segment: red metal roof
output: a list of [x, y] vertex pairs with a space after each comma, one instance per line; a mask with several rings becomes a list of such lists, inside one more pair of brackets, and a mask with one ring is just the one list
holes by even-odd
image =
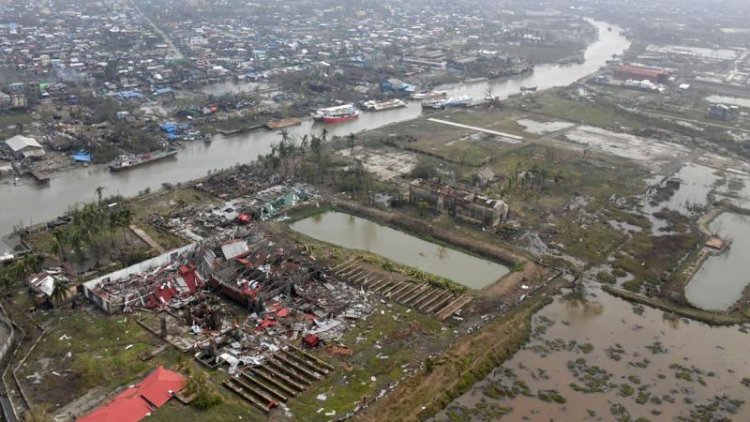
[[116, 396], [109, 402], [77, 420], [79, 422], [137, 422], [143, 419], [151, 413], [153, 409], [161, 407], [171, 398], [172, 394], [178, 392], [184, 388], [188, 380], [182, 375], [159, 366], [140, 383], [127, 389]]
[[622, 65], [617, 68], [618, 71], [640, 76], [658, 78], [659, 76], [668, 75], [670, 72], [660, 69], [648, 68], [636, 66], [628, 65]]

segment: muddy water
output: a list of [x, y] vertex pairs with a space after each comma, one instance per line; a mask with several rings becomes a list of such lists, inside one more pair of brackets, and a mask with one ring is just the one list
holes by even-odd
[[722, 311], [732, 307], [741, 296], [743, 289], [750, 284], [750, 273], [747, 266], [748, 251], [750, 251], [750, 217], [732, 213], [722, 213], [708, 225], [712, 232], [717, 232], [720, 236], [733, 238], [733, 242], [729, 250], [721, 255], [709, 257], [698, 270], [685, 289], [686, 298], [694, 305], [702, 309]]
[[623, 420], [626, 412], [633, 420], [642, 417], [652, 420], [674, 420], [677, 416], [688, 420], [713, 420], [699, 413], [700, 407], [719, 402], [713, 416], [723, 416], [735, 420], [750, 420], [750, 403], [741, 404], [732, 400], [750, 401], [750, 386], [743, 385], [742, 378], [748, 376], [750, 337], [737, 327], [712, 328], [700, 323], [666, 319], [661, 311], [631, 304], [595, 289], [596, 294], [588, 294], [584, 300], [559, 297], [534, 317], [534, 330], [531, 341], [510, 360], [475, 385], [434, 418], [439, 421], [451, 420], [491, 421], [498, 420], [518, 420], [546, 421]]
[[716, 95], [712, 95], [705, 98], [707, 102], [708, 101], [712, 103], [720, 103], [740, 106], [741, 107], [750, 108], [750, 99], [726, 96]]
[[347, 248], [367, 251], [384, 257], [400, 264], [416, 268], [423, 271], [449, 279], [473, 289], [481, 289], [493, 283], [509, 272], [507, 267], [452, 249], [426, 241], [365, 219], [338, 212], [327, 212], [292, 224], [292, 229], [313, 238]]
[[[229, 167], [237, 163], [254, 161], [259, 154], [267, 154], [271, 149], [271, 145], [279, 140], [278, 134], [270, 131], [257, 131], [229, 137], [215, 136], [211, 146], [200, 143], [187, 144], [174, 160], [165, 160], [125, 172], [110, 173], [105, 166], [92, 166], [54, 174], [49, 185], [42, 187], [29, 183], [17, 186], [0, 182], [0, 234], [10, 233], [15, 225], [27, 225], [48, 220], [61, 214], [73, 203], [94, 200], [96, 187], [103, 186], [107, 195], [120, 194], [126, 196], [134, 195], [147, 188], [159, 188], [163, 182], [173, 183], [182, 182], [205, 176], [208, 171]], [[513, 94], [518, 93], [521, 86], [537, 86], [541, 90], [557, 86], [566, 86], [595, 71], [615, 54], [622, 54], [631, 44], [621, 33], [618, 27], [611, 25], [612, 31], [607, 31], [608, 23], [588, 20], [599, 29], [599, 39], [588, 46], [585, 55], [585, 62], [581, 64], [561, 66], [557, 65], [539, 65], [533, 74], [522, 77], [440, 87], [449, 91], [451, 96], [468, 95], [478, 99], [483, 98], [487, 89], [491, 87], [494, 95], [504, 99]], [[422, 112], [419, 102], [410, 102], [407, 107], [375, 113], [362, 113], [359, 119], [336, 125], [313, 124], [311, 120], [306, 120], [299, 126], [290, 128], [290, 134], [294, 136], [320, 132], [324, 127], [332, 135], [344, 136], [352, 133], [379, 128], [393, 123], [418, 118]], [[236, 86], [229, 82], [216, 88], [221, 92], [239, 87], [243, 89], [248, 85], [241, 83]], [[9, 247], [0, 242], [0, 254]]]

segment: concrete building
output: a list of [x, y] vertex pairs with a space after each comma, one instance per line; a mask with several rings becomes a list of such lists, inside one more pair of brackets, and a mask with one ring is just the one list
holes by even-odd
[[410, 184], [409, 201], [414, 204], [425, 202], [432, 208], [440, 212], [449, 214], [460, 219], [487, 227], [494, 227], [507, 218], [509, 211], [509, 205], [502, 200], [473, 193], [465, 190], [454, 188], [446, 184], [432, 180], [417, 179]]
[[19, 135], [15, 135], [4, 142], [11, 150], [17, 159], [28, 158], [36, 158], [44, 156], [45, 154], [44, 148], [35, 139]]

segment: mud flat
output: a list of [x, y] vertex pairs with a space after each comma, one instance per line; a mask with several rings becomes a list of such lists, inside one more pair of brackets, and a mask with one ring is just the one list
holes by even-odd
[[504, 416], [509, 420], [632, 420], [642, 417], [651, 420], [719, 420], [723, 418], [734, 420], [750, 420], [750, 407], [744, 402], [750, 394], [750, 380], [744, 370], [750, 361], [746, 351], [750, 345], [750, 339], [745, 328], [738, 326], [716, 328], [700, 323], [670, 316], [659, 310], [641, 305], [634, 305], [592, 287], [588, 293], [571, 293], [560, 297], [534, 316], [531, 339], [524, 348], [440, 412], [432, 419], [437, 421], [452, 420], [483, 421], [499, 419]]

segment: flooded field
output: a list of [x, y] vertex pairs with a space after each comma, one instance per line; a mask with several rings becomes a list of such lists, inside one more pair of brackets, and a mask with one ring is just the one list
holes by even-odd
[[720, 103], [739, 106], [739, 107], [750, 108], [750, 99], [718, 95], [712, 95], [705, 98], [707, 102], [708, 101], [712, 103]]
[[585, 145], [589, 148], [621, 157], [642, 161], [665, 161], [673, 159], [677, 156], [687, 154], [688, 150], [679, 145], [648, 138], [643, 138], [629, 134], [612, 132], [601, 128], [583, 125], [564, 135], [567, 139], [576, 143]]
[[709, 310], [723, 311], [729, 309], [741, 296], [742, 292], [746, 286], [750, 285], [750, 274], [747, 270], [747, 255], [750, 248], [750, 217], [748, 216], [725, 212], [716, 217], [709, 225], [711, 231], [716, 232], [723, 237], [728, 237], [734, 239], [729, 251], [717, 256], [710, 256], [697, 271], [685, 289], [686, 298], [694, 305], [702, 309]]
[[743, 327], [712, 328], [700, 323], [670, 317], [655, 309], [628, 303], [592, 287], [588, 294], [568, 293], [535, 315], [531, 341], [510, 360], [475, 385], [433, 419], [439, 421], [492, 421], [499, 420], [564, 421], [600, 420], [604, 421], [661, 420], [750, 420], [750, 404], [744, 403], [750, 396], [750, 379], [746, 369], [749, 363], [750, 336]]
[[291, 224], [292, 229], [310, 237], [346, 248], [367, 251], [384, 257], [397, 263], [415, 268], [439, 276], [444, 277], [473, 289], [481, 289], [493, 283], [508, 273], [509, 269], [505, 266], [421, 239], [359, 217], [337, 212], [327, 212]]

